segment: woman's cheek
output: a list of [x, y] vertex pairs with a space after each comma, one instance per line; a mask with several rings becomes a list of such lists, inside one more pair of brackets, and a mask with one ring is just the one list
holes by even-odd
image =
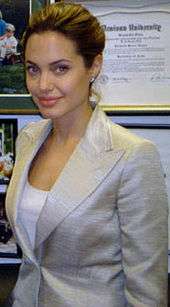
[[31, 93], [33, 93], [35, 89], [36, 87], [37, 89], [36, 82], [31, 80], [30, 79], [28, 76], [26, 79], [26, 83], [28, 91]]

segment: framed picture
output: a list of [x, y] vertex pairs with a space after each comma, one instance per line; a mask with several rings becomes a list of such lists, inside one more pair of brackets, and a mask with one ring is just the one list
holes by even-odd
[[[155, 143], [158, 149], [164, 171], [166, 184], [167, 188], [169, 203], [169, 210], [170, 208], [170, 140], [170, 117], [165, 115], [159, 116], [134, 116], [136, 117], [130, 116], [115, 116], [111, 117], [112, 121], [117, 123], [127, 128], [136, 134], [140, 136], [150, 140]], [[170, 253], [170, 235], [169, 237], [169, 255]], [[170, 232], [170, 215], [169, 217], [169, 234]]]
[[17, 129], [18, 131], [17, 124], [17, 119], [4, 119], [0, 118], [0, 192], [4, 192], [4, 188], [9, 182], [11, 174], [12, 174], [13, 166], [15, 158], [15, 142], [17, 135]]
[[0, 258], [16, 258], [20, 256], [20, 251], [16, 244], [14, 239], [12, 233], [9, 223], [6, 216], [5, 209], [5, 192], [11, 176], [13, 168], [15, 157], [15, 143], [17, 135], [18, 130], [18, 126], [17, 119], [12, 119], [0, 118]]
[[[7, 54], [3, 55], [3, 59], [0, 63], [0, 114], [29, 114], [38, 113], [38, 112], [30, 96], [27, 91], [25, 83], [24, 68], [22, 57], [21, 39], [29, 19], [30, 14], [34, 11], [40, 8], [49, 3], [49, 0], [15, 0], [11, 1], [1, 0], [0, 10], [2, 14], [2, 18], [8, 26], [8, 24], [13, 25], [13, 30], [12, 37], [16, 44], [15, 48], [15, 52], [12, 54]], [[2, 41], [0, 39], [0, 52], [4, 49]]]
[[170, 85], [170, 39], [169, 35], [170, 19], [170, 2], [149, 0], [133, 1], [119, 1], [115, 0], [109, 1], [102, 0], [90, 1], [83, 1], [73, 1], [79, 3], [87, 7], [92, 13], [98, 17], [106, 35], [106, 44], [104, 54], [104, 59], [103, 68], [96, 84], [96, 89], [101, 95], [101, 104], [104, 110], [117, 112], [121, 111], [152, 112], [159, 111], [170, 112], [170, 93], [169, 89]]
[[[16, 244], [8, 221], [7, 220], [5, 212], [5, 194], [2, 194], [1, 192], [0, 197], [0, 258], [4, 259], [5, 258], [20, 258], [21, 254], [21, 252], [19, 248]], [[1, 261], [0, 261], [1, 264], [3, 262]]]
[[[105, 112], [120, 113], [133, 112], [144, 113], [148, 112], [153, 113], [170, 112], [170, 93], [169, 89], [170, 83], [170, 41], [169, 34], [170, 20], [169, 16], [170, 12], [170, 2], [158, 0], [156, 1], [151, 0], [131, 1], [120, 1], [114, 0], [108, 1], [104, 0], [88, 1], [83, 0], [77, 1], [72, 2], [81, 3], [89, 9], [92, 13], [98, 17], [106, 34], [106, 45], [104, 53], [104, 63], [103, 68], [96, 84], [96, 89], [101, 96], [101, 106]], [[37, 114], [38, 111], [26, 90], [22, 63], [15, 63], [11, 65], [6, 65], [6, 68], [0, 68], [1, 77], [0, 82], [0, 114]], [[23, 24], [19, 28], [16, 23], [16, 36], [18, 40], [18, 57], [16, 61], [20, 62], [20, 51], [19, 44], [21, 35], [18, 31], [23, 32], [30, 13], [40, 8], [44, 5], [50, 3], [59, 2], [54, 0], [14, 0], [13, 3], [23, 18], [17, 17], [17, 22], [22, 20]], [[7, 19], [7, 12], [10, 12], [7, 0], [2, 0], [2, 13]], [[16, 78], [15, 66], [20, 70], [20, 77]], [[15, 23], [9, 17], [8, 21]], [[14, 13], [10, 16], [19, 16]], [[6, 75], [9, 78], [7, 83]], [[21, 12], [23, 5], [24, 9]], [[13, 78], [13, 71], [15, 78]]]
[[[27, 94], [24, 78], [24, 69], [21, 52], [21, 39], [30, 15], [31, 9], [31, 1], [27, 0], [14, 1], [10, 1], [2, 0], [1, 3], [1, 8], [0, 6], [3, 21], [6, 23], [6, 31], [1, 35], [0, 46], [0, 76], [1, 74], [0, 83], [0, 99], [2, 95], [13, 95], [18, 94], [23, 95]], [[9, 44], [11, 47], [6, 48]]]

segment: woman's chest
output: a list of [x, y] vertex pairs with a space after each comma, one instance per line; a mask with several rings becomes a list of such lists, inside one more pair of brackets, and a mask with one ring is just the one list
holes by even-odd
[[30, 166], [30, 168], [28, 174], [29, 180], [30, 182], [33, 186], [42, 190], [50, 190], [59, 177], [70, 158], [76, 146], [76, 144], [71, 143], [64, 146], [51, 146], [50, 147], [48, 143], [42, 146], [37, 153], [34, 158]]
[[[44, 264], [52, 266], [59, 262], [60, 264], [58, 271], [69, 264], [75, 266], [86, 264], [90, 264], [94, 261], [98, 262], [107, 260], [109, 257], [113, 257], [120, 248], [120, 230], [116, 204], [116, 194], [111, 187], [107, 189], [101, 186], [84, 200], [80, 205], [68, 215], [65, 218], [51, 233], [48, 238], [44, 243]], [[58, 215], [60, 215], [60, 210], [64, 210], [58, 206]], [[51, 255], [55, 255], [54, 262], [51, 258]], [[53, 216], [53, 220], [57, 220], [57, 216]], [[50, 264], [48, 262], [50, 258]]]

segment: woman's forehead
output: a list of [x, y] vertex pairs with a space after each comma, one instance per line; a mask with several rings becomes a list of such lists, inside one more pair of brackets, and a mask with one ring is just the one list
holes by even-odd
[[59, 32], [50, 31], [46, 31], [46, 32], [37, 33], [33, 33], [29, 38], [27, 42], [26, 48], [26, 52], [27, 52], [31, 49], [35, 51], [36, 50], [40, 52], [40, 47], [43, 47], [43, 49], [47, 48], [47, 51], [49, 48], [49, 52], [53, 50], [55, 50], [55, 52], [59, 51], [68, 54], [77, 54], [76, 46], [75, 42], [70, 39], [69, 39], [63, 34]]
[[32, 34], [28, 39], [25, 51], [25, 60], [37, 63], [39, 63], [42, 61], [48, 63], [52, 63], [52, 62], [64, 60], [72, 62], [79, 62], [83, 63], [83, 57], [79, 54], [77, 52], [75, 45], [75, 43], [62, 34], [57, 32], [47, 31], [49, 32], [36, 33]]

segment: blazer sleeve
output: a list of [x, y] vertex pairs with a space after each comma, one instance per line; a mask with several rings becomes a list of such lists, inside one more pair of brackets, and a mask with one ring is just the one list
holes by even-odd
[[158, 152], [154, 145], [148, 141], [144, 141], [134, 148], [126, 161], [124, 169], [122, 173], [121, 181], [118, 196], [118, 212], [121, 230], [122, 258], [122, 263], [125, 276], [125, 294], [127, 301], [127, 306], [140, 307], [154, 307], [156, 306], [163, 307], [167, 306], [167, 290], [168, 268], [168, 202], [163, 173]]

